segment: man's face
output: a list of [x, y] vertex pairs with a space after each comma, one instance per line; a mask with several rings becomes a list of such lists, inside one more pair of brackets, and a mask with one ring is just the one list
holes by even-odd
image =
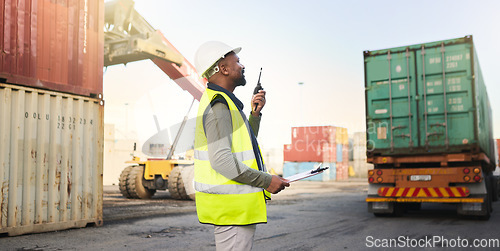
[[235, 86], [244, 86], [246, 83], [244, 72], [245, 66], [240, 63], [239, 58], [234, 52], [232, 52], [225, 57], [225, 63], [227, 67], [229, 74], [228, 78], [229, 77], [232, 79], [235, 84]]

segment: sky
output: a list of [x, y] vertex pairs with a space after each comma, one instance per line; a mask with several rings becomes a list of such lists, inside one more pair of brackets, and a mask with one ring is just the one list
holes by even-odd
[[[500, 54], [500, 31], [497, 26], [500, 22], [500, 1], [421, 0], [417, 1], [365, 1], [361, 0], [341, 1], [276, 1], [264, 0], [242, 1], [217, 0], [205, 1], [135, 0], [135, 8], [154, 28], [160, 30], [169, 41], [193, 64], [196, 50], [203, 42], [214, 40], [221, 41], [231, 46], [244, 48], [239, 54], [240, 60], [245, 66], [246, 86], [237, 88], [234, 93], [245, 105], [245, 111], [248, 115], [253, 90], [262, 67], [261, 83], [267, 93], [259, 135], [259, 143], [265, 149], [282, 149], [283, 145], [291, 142], [291, 126], [330, 125], [346, 127], [350, 134], [365, 130], [364, 75], [363, 51], [389, 48], [455, 38], [472, 35], [492, 107], [495, 138], [500, 138], [500, 99], [494, 98], [500, 94], [500, 86], [497, 76]], [[191, 95], [180, 88], [149, 60], [105, 68], [104, 78], [105, 124], [115, 124], [117, 138], [138, 138], [142, 143], [157, 132], [153, 116], [157, 117], [161, 130], [178, 124], [186, 114], [193, 99]], [[191, 118], [195, 117], [198, 107], [196, 102], [189, 114]]]

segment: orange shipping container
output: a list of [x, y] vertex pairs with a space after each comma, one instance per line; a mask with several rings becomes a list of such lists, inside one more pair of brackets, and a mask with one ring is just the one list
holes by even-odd
[[26, 86], [86, 96], [97, 97], [102, 94], [104, 26], [104, 0], [61, 0], [57, 1], [45, 0], [32, 1], [26, 0], [11, 1], [7, 0], [2, 0], [0, 8], [0, 82]]

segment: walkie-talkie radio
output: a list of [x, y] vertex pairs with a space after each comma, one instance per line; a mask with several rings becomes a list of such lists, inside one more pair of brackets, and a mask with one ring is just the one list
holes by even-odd
[[[262, 67], [260, 70], [257, 86], [256, 84], [256, 86], [253, 93], [254, 95], [258, 93], [259, 91], [264, 89], [261, 85], [260, 80], [262, 71]], [[254, 103], [255, 105], [254, 111], [256, 111], [257, 107], [258, 107], [258, 103]]]

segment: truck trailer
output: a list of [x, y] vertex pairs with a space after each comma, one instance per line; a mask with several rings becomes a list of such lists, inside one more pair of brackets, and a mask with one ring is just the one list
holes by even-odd
[[489, 219], [492, 208], [491, 203], [498, 199], [498, 188], [497, 179], [493, 174], [496, 156], [492, 128], [492, 112], [472, 36], [374, 51], [364, 51], [367, 151], [367, 162], [374, 164], [374, 168], [368, 171], [369, 190], [366, 200], [369, 211], [377, 216], [394, 215], [401, 215], [407, 210], [420, 209], [422, 203], [452, 203], [457, 205], [457, 214], [462, 215], [472, 215], [484, 219]]

